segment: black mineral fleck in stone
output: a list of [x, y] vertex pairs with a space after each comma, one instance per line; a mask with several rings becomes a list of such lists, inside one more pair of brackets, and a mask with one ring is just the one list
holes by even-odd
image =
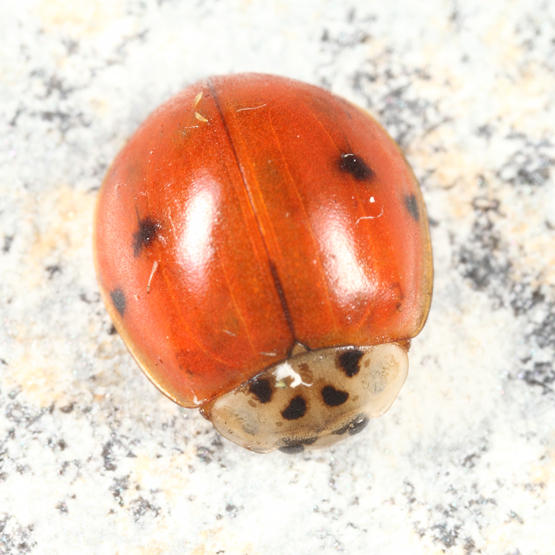
[[62, 272], [62, 268], [57, 264], [52, 264], [54, 265], [49, 265], [45, 267], [45, 269], [48, 274], [48, 279], [52, 279], [56, 274], [60, 274]]
[[125, 311], [126, 305], [126, 301], [124, 293], [121, 288], [116, 288], [110, 292], [111, 299], [114, 306], [121, 316], [123, 316]]
[[102, 456], [104, 463], [104, 468], [109, 471], [116, 470], [117, 467], [114, 461], [114, 455], [113, 451], [114, 441], [110, 440], [104, 444], [102, 451]]
[[258, 400], [262, 403], [266, 403], [270, 401], [273, 393], [271, 384], [269, 380], [264, 378], [259, 378], [261, 379], [256, 379], [251, 382], [249, 388], [250, 393], [254, 394]]
[[341, 390], [336, 389], [330, 385], [325, 385], [321, 391], [322, 397], [325, 403], [329, 406], [335, 407], [340, 405], [346, 402], [349, 396], [348, 392]]
[[12, 243], [13, 243], [14, 236], [12, 235], [5, 235], [4, 238], [2, 250], [3, 253], [7, 253], [10, 251]]
[[303, 417], [306, 412], [307, 407], [306, 402], [303, 397], [299, 395], [295, 397], [291, 400], [289, 404], [281, 413], [284, 419], [289, 420], [295, 420]]
[[357, 349], [352, 349], [344, 352], [339, 355], [338, 360], [340, 367], [348, 377], [352, 377], [358, 373], [360, 369], [359, 364], [360, 360], [363, 355], [363, 352]]
[[405, 205], [408, 211], [412, 217], [415, 221], [419, 221], [420, 214], [419, 213], [418, 201], [414, 195], [406, 195], [404, 201], [405, 199]]
[[356, 179], [360, 181], [370, 179], [374, 174], [373, 170], [369, 167], [361, 157], [352, 153], [346, 153], [341, 155], [339, 163], [339, 166], [341, 170], [350, 174]]
[[62, 413], [68, 414], [72, 412], [74, 408], [75, 404], [75, 403], [72, 402], [64, 406], [59, 409]]
[[139, 229], [133, 234], [133, 248], [135, 257], [139, 256], [143, 248], [149, 246], [155, 238], [160, 228], [160, 223], [148, 217], [139, 221]]

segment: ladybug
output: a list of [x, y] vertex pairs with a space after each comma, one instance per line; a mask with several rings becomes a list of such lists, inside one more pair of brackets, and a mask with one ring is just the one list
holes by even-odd
[[429, 310], [432, 288], [432, 259], [426, 211], [416, 179], [396, 144], [367, 112], [321, 88], [286, 78], [258, 73], [211, 77], [193, 84], [154, 111], [128, 141], [108, 171], [99, 194], [94, 232], [95, 261], [101, 293], [115, 326], [139, 366], [160, 391], [183, 407], [197, 407], [225, 437], [255, 452], [283, 451], [294, 453], [312, 447], [328, 445], [361, 431], [370, 419], [388, 410], [407, 376], [409, 341], [421, 331]]

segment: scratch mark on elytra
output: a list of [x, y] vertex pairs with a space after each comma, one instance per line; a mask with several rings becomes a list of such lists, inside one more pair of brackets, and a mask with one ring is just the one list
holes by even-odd
[[171, 209], [171, 207], [168, 208], [167, 217], [169, 221], [174, 235], [176, 234], [176, 228], [172, 218]]
[[237, 109], [236, 112], [246, 111], [250, 110], [254, 110], [262, 108], [266, 106], [267, 104], [265, 103], [260, 105], [251, 107], [245, 107]]
[[202, 90], [195, 96], [193, 104], [193, 109], [195, 109], [197, 107], [201, 100], [203, 95], [203, 91]]
[[382, 206], [380, 213], [378, 215], [374, 216], [366, 216], [360, 217], [356, 220], [355, 225], [358, 225], [361, 220], [377, 219], [383, 216], [384, 211]]
[[146, 290], [147, 294], [150, 292], [151, 283], [154, 275], [158, 267], [158, 261], [154, 261], [150, 275], [148, 281]]
[[187, 130], [192, 129], [196, 129], [200, 127], [200, 125], [195, 125], [191, 126], [187, 126], [183, 128], [181, 133], [184, 135], [188, 134], [187, 133]]
[[204, 116], [198, 112], [195, 112], [194, 115], [197, 120], [203, 122], [203, 123], [207, 123], [209, 120]]

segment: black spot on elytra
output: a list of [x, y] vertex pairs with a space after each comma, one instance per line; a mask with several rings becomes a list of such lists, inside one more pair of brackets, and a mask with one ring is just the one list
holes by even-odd
[[348, 392], [341, 390], [336, 389], [330, 385], [325, 385], [321, 391], [322, 397], [325, 403], [329, 406], [335, 407], [340, 405], [346, 402], [349, 396]]
[[124, 292], [121, 288], [116, 288], [110, 292], [111, 299], [114, 306], [121, 316], [123, 317], [125, 311], [126, 305], [126, 300]]
[[418, 202], [414, 194], [406, 195], [404, 199], [405, 205], [408, 211], [412, 217], [415, 221], [419, 221], [420, 214], [419, 213], [419, 209]]
[[251, 382], [249, 388], [249, 392], [255, 395], [258, 400], [262, 403], [266, 403], [270, 401], [273, 393], [271, 384], [269, 380], [264, 378], [259, 378], [261, 379], [256, 379]]
[[333, 432], [333, 434], [338, 435], [342, 435], [347, 432], [351, 435], [354, 435], [362, 431], [367, 425], [369, 420], [364, 414], [359, 414], [350, 422], [345, 425], [341, 428]]
[[372, 178], [374, 174], [373, 170], [369, 167], [361, 157], [352, 153], [345, 153], [341, 155], [339, 162], [339, 166], [341, 170], [350, 174], [357, 180], [366, 180]]
[[339, 365], [341, 369], [348, 377], [352, 377], [358, 373], [360, 369], [359, 364], [360, 360], [363, 355], [363, 352], [357, 349], [352, 349], [344, 352], [339, 355], [338, 360]]
[[295, 397], [291, 400], [289, 404], [281, 413], [284, 419], [289, 420], [295, 420], [300, 418], [304, 416], [306, 412], [307, 407], [306, 402], [303, 397], [299, 395]]
[[133, 235], [133, 248], [135, 257], [139, 256], [143, 248], [149, 246], [156, 237], [160, 227], [160, 223], [148, 217], [139, 221], [139, 229]]

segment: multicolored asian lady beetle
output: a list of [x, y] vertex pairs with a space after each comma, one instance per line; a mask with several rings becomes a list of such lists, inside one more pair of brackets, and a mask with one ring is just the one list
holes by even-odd
[[189, 87], [156, 110], [133, 135], [111, 166], [99, 195], [95, 227], [95, 259], [101, 291], [116, 328], [143, 371], [164, 394], [184, 407], [197, 407], [225, 437], [253, 451], [302, 451], [305, 447], [326, 445], [361, 430], [369, 419], [387, 411], [407, 376], [409, 340], [419, 333], [428, 315], [432, 288], [432, 258], [425, 207], [415, 178], [394, 141], [365, 111], [317, 87], [281, 77], [257, 74], [241, 74], [206, 79]]

